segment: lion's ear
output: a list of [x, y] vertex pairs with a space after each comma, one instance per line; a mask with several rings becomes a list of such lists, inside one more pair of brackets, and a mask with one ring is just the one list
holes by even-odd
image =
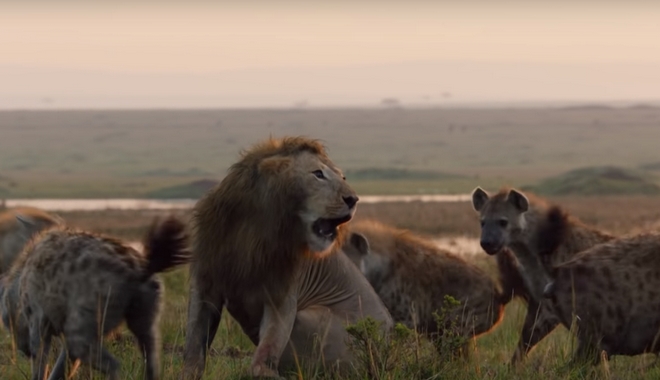
[[276, 157], [270, 157], [263, 160], [259, 163], [259, 172], [263, 174], [276, 174], [280, 173], [284, 171], [290, 167], [292, 163], [292, 159], [289, 157], [274, 156]]

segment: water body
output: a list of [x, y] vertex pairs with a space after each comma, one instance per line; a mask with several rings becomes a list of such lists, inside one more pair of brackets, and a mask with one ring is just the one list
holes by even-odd
[[[164, 210], [187, 209], [192, 208], [197, 200], [193, 199], [176, 199], [162, 200], [140, 199], [6, 199], [5, 202], [6, 207], [14, 207], [23, 206], [34, 207], [49, 211], [90, 211], [111, 209], [122, 210]], [[418, 201], [425, 202], [462, 202], [470, 200], [470, 194], [462, 194], [460, 195], [413, 195], [379, 196], [360, 196], [360, 203], [408, 202]]]

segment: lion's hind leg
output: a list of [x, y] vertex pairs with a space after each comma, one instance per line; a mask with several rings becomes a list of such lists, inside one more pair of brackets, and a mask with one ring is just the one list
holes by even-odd
[[281, 367], [298, 372], [302, 368], [318, 367], [330, 371], [342, 370], [349, 367], [352, 358], [348, 349], [347, 343], [349, 337], [346, 331], [346, 320], [334, 314], [330, 308], [319, 306], [313, 306], [298, 312], [289, 343], [282, 357]]

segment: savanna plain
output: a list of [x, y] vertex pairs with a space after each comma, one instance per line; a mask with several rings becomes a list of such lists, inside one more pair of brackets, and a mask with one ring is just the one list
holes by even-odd
[[[656, 182], [657, 142], [660, 137], [660, 110], [651, 107], [609, 108], [604, 106], [560, 109], [482, 110], [424, 110], [390, 109], [379, 110], [89, 111], [0, 112], [0, 191], [7, 197], [93, 198], [106, 197], [142, 197], [157, 189], [207, 178], [219, 180], [240, 149], [269, 135], [300, 134], [324, 139], [335, 162], [347, 172], [347, 178], [360, 194], [466, 193], [478, 184], [492, 191], [503, 185], [526, 185], [580, 166], [617, 165], [643, 171], [651, 182]], [[517, 298], [506, 307], [503, 321], [490, 332], [478, 338], [468, 357], [455, 358], [437, 353], [421, 336], [409, 335], [394, 342], [381, 342], [377, 336], [369, 336], [367, 348], [355, 346], [366, 358], [346, 379], [584, 379], [660, 379], [660, 365], [654, 355], [615, 358], [593, 367], [566, 367], [576, 343], [567, 329], [561, 326], [537, 345], [525, 362], [514, 368], [507, 364], [516, 346], [525, 314], [525, 304]], [[355, 220], [371, 218], [427, 236], [487, 270], [495, 279], [495, 261], [478, 247], [479, 222], [469, 202], [387, 202], [359, 205]], [[660, 229], [660, 197], [643, 195], [575, 196], [548, 196], [585, 222], [620, 235]], [[186, 266], [163, 276], [166, 289], [161, 321], [163, 379], [175, 379], [181, 370], [187, 306], [188, 276]], [[69, 224], [133, 241], [139, 240], [154, 217], [173, 213], [188, 221], [191, 211], [121, 210], [58, 212]], [[246, 375], [254, 347], [229, 314], [225, 313], [208, 359], [204, 379], [238, 379]], [[122, 327], [120, 339], [104, 342], [121, 362], [123, 379], [142, 379], [143, 362], [129, 332]], [[30, 363], [12, 345], [8, 332], [0, 329], [0, 379], [29, 379]], [[298, 373], [285, 374], [290, 378], [328, 378], [323, 373], [304, 368]], [[76, 378], [102, 378], [86, 368], [79, 368]], [[405, 168], [406, 176], [395, 178]]]

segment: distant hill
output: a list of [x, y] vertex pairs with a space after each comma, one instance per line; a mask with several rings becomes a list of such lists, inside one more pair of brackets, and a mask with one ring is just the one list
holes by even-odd
[[644, 175], [634, 170], [612, 166], [603, 166], [601, 167], [588, 167], [576, 169], [557, 176], [546, 179], [534, 186], [527, 186], [522, 189], [534, 192], [540, 195], [635, 195], [640, 194], [651, 195], [660, 194], [660, 187], [650, 180]]
[[655, 161], [657, 162], [653, 162], [640, 165], [639, 168], [643, 170], [654, 171], [660, 171], [660, 161]]
[[203, 179], [188, 183], [164, 188], [153, 191], [146, 194], [147, 198], [166, 199], [174, 199], [178, 198], [193, 199], [197, 199], [201, 197], [218, 184], [218, 181], [207, 179]]
[[[463, 178], [463, 176], [454, 174], [431, 171], [425, 171], [391, 168], [364, 168], [366, 169], [348, 170], [343, 172], [349, 181], [378, 181], [383, 180], [396, 181], [419, 180], [435, 180], [459, 178]], [[217, 185], [220, 181], [209, 179], [203, 179], [183, 184], [158, 189], [145, 194], [147, 198], [164, 199], [197, 199]]]
[[344, 172], [347, 180], [432, 180], [443, 179], [462, 178], [462, 176], [456, 174], [431, 171], [412, 170], [395, 168], [363, 168], [365, 169], [348, 170]]

